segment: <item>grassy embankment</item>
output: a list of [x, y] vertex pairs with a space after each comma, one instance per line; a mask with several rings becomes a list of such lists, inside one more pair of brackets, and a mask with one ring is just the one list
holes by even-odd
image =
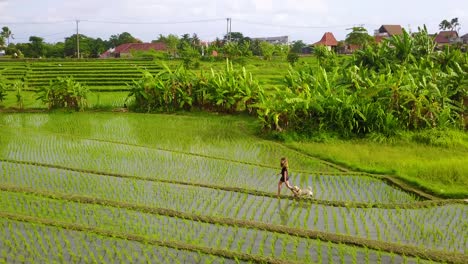
[[413, 142], [403, 142], [382, 144], [365, 139], [355, 140], [333, 140], [325, 143], [315, 142], [292, 142], [287, 145], [317, 157], [357, 170], [380, 174], [393, 175], [407, 182], [428, 192], [444, 198], [468, 198], [468, 134], [461, 132], [451, 132], [459, 135], [458, 143], [454, 146], [434, 146]]

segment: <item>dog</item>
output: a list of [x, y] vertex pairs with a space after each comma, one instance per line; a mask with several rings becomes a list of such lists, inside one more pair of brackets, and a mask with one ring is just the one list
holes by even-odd
[[301, 189], [297, 186], [295, 186], [290, 190], [292, 191], [294, 196], [297, 197], [305, 197], [309, 198], [313, 197], [313, 192], [311, 187], [309, 186], [305, 189]]

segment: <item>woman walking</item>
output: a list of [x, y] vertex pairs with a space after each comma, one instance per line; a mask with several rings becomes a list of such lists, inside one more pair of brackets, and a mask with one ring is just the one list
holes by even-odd
[[288, 161], [286, 157], [282, 157], [281, 160], [280, 164], [281, 166], [281, 174], [280, 172], [281, 177], [278, 183], [278, 192], [277, 196], [280, 197], [281, 187], [282, 189], [282, 184], [285, 183], [287, 188], [291, 190], [292, 192], [292, 188], [289, 183], [288, 170]]

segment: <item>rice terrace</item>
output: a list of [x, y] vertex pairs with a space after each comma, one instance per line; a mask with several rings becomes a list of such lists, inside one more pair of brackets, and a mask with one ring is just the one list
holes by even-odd
[[[226, 51], [222, 58], [198, 58], [194, 61], [154, 51], [132, 54], [131, 58], [94, 59], [50, 58], [1, 58], [0, 66], [0, 263], [468, 263], [468, 141], [466, 118], [468, 54], [461, 48], [437, 48], [425, 28], [412, 35], [406, 32], [347, 55], [340, 55], [319, 46], [312, 55], [296, 57], [291, 62], [279, 53], [272, 57], [233, 55]], [[311, 197], [296, 197], [285, 186], [277, 196], [281, 157], [287, 157], [290, 184], [304, 189], [310, 186]]]
[[[128, 262], [162, 261], [177, 262], [319, 262], [403, 262], [416, 263], [428, 260], [446, 262], [463, 262], [467, 245], [467, 206], [461, 202], [446, 200], [432, 200], [390, 184], [377, 176], [351, 172], [275, 143], [257, 139], [250, 134], [244, 120], [228, 117], [200, 117], [172, 115], [116, 114], [111, 113], [37, 114], [3, 114], [1, 120], [1, 203], [2, 257], [5, 262], [33, 259], [40, 262], [56, 261], [63, 262], [109, 262], [114, 260]], [[274, 179], [277, 172], [277, 156], [286, 155], [294, 164], [293, 180], [302, 186], [312, 185], [315, 196], [313, 200], [294, 199], [288, 194], [276, 199]]]

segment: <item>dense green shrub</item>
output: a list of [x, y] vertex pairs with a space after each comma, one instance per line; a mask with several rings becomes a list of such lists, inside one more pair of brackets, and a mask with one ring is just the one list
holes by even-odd
[[291, 65], [295, 65], [299, 59], [299, 55], [297, 53], [291, 52], [287, 54], [287, 60]]
[[324, 49], [316, 48], [316, 54], [319, 58], [320, 67], [304, 67], [299, 70], [291, 69], [284, 79], [286, 88], [273, 93], [258, 106], [258, 115], [265, 128], [280, 130], [286, 129], [306, 133], [317, 131], [335, 131], [346, 137], [371, 133], [378, 133], [385, 136], [395, 135], [401, 130], [415, 130], [435, 127], [444, 128], [449, 127], [458, 128], [462, 127], [462, 117], [464, 110], [463, 99], [468, 95], [467, 74], [467, 55], [455, 49], [447, 48], [440, 52], [436, 52], [433, 40], [427, 36], [427, 32], [423, 30], [412, 37], [406, 32], [401, 36], [396, 36], [378, 46], [369, 46], [357, 52], [348, 62], [337, 65], [333, 54]]
[[45, 86], [40, 88], [37, 92], [37, 100], [40, 100], [48, 106], [48, 109], [63, 108], [68, 108], [83, 111], [87, 104], [87, 96], [89, 91], [88, 87], [87, 87], [76, 81], [71, 77], [57, 77], [57, 79], [50, 81], [49, 86]]
[[198, 76], [181, 65], [174, 71], [165, 65], [165, 69], [154, 75], [147, 71], [143, 71], [143, 78], [134, 81], [129, 87], [131, 90], [128, 97], [134, 97], [135, 109], [139, 111], [166, 111], [189, 110], [193, 107], [197, 107], [201, 109], [225, 112], [233, 112], [244, 111], [253, 112], [253, 107], [263, 96], [263, 90], [255, 79], [244, 68], [240, 69], [235, 68], [231, 62], [227, 61], [224, 71], [216, 71], [212, 70], [208, 75], [202, 71]]

